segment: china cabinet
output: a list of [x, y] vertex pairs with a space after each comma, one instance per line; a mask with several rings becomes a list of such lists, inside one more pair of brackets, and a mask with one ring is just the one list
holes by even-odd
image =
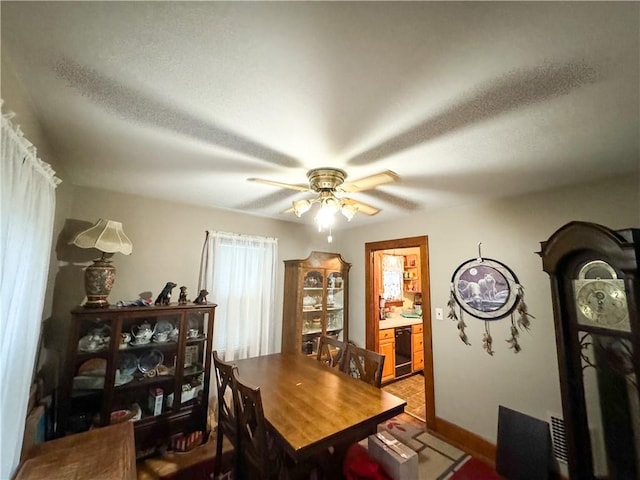
[[549, 274], [551, 281], [558, 361], [564, 418], [566, 428], [570, 478], [579, 479], [640, 479], [640, 326], [638, 306], [640, 300], [640, 228], [614, 231], [600, 225], [583, 222], [572, 222], [557, 230], [542, 246], [543, 270]]
[[197, 305], [180, 305], [132, 307], [111, 307], [100, 309], [75, 308], [71, 313], [72, 318], [65, 368], [61, 382], [58, 415], [58, 436], [125, 421], [133, 421], [137, 454], [141, 457], [160, 448], [168, 446], [174, 437], [202, 431], [202, 438], [207, 439], [207, 417], [215, 304]]
[[283, 352], [302, 352], [309, 355], [317, 353], [318, 340], [321, 335], [328, 335], [343, 341], [348, 341], [348, 275], [351, 264], [344, 261], [338, 253], [312, 252], [305, 260], [285, 260], [282, 347]]

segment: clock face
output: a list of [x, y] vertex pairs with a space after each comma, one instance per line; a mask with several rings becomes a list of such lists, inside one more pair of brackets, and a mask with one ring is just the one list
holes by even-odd
[[626, 296], [624, 290], [624, 281], [615, 279], [598, 279], [596, 280], [581, 280], [575, 281], [576, 301], [576, 307], [579, 323], [604, 327], [620, 330], [630, 330]]

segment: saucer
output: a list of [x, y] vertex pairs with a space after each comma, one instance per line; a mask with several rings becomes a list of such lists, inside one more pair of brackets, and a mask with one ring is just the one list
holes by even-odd
[[120, 377], [115, 379], [114, 386], [120, 386], [128, 383], [132, 381], [134, 377], [131, 375], [120, 375]]
[[135, 346], [143, 345], [147, 345], [152, 342], [150, 340], [144, 341], [138, 341], [132, 340], [130, 343], [130, 345]]
[[107, 345], [105, 342], [99, 343], [94, 340], [93, 342], [95, 345], [94, 347], [90, 346], [92, 345], [91, 336], [84, 336], [79, 340], [78, 345], [78, 349], [84, 352], [93, 352], [101, 350], [107, 347]]

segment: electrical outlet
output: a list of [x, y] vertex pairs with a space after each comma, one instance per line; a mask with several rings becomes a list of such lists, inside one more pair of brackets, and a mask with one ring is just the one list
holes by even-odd
[[443, 320], [444, 316], [443, 315], [443, 308], [435, 308], [435, 316], [437, 320]]

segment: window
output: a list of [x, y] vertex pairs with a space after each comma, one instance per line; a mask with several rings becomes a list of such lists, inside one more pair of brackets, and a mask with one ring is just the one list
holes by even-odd
[[277, 247], [277, 239], [220, 232], [207, 232], [202, 258], [200, 289], [205, 289], [209, 292], [208, 301], [218, 304], [215, 317], [213, 348], [218, 351], [219, 356], [226, 361], [257, 356], [275, 352], [276, 343], [274, 326]]

